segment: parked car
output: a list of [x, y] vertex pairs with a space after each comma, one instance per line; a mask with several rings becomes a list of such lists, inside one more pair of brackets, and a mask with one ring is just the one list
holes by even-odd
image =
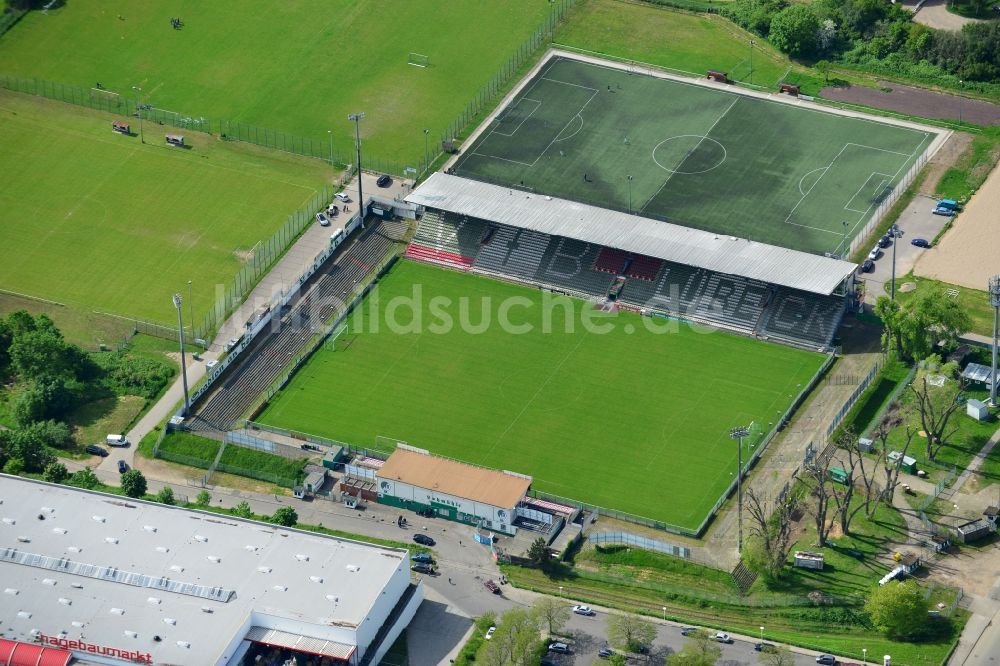
[[598, 656], [602, 658], [609, 658], [616, 654], [614, 650], [607, 646], [603, 646], [598, 653]]
[[723, 632], [718, 632], [714, 635], [714, 639], [718, 642], [728, 644], [732, 644], [734, 641], [731, 636], [727, 633]]
[[324, 212], [318, 212], [316, 215], [316, 219], [318, 223], [322, 226], [328, 226], [331, 224], [329, 219]]
[[543, 657], [540, 662], [540, 666], [561, 666], [555, 660], [549, 657]]
[[492, 637], [496, 630], [496, 626], [490, 626], [487, 631], [484, 637], [486, 641], [487, 640], [491, 640]]
[[583, 605], [576, 605], [572, 607], [572, 612], [579, 615], [590, 616], [595, 615], [595, 612], [589, 606]]
[[877, 243], [880, 248], [886, 248], [890, 245], [892, 241], [891, 237], [887, 233], [879, 239]]
[[500, 586], [494, 581], [490, 579], [490, 580], [485, 581], [484, 585], [486, 588], [488, 590], [494, 594], [500, 594], [501, 590]]
[[85, 449], [86, 452], [93, 455], [97, 455], [102, 457], [106, 457], [109, 455], [108, 451], [96, 445], [88, 445]]
[[413, 534], [413, 541], [419, 544], [427, 546], [434, 546], [436, 542], [435, 542], [433, 538], [421, 533]]
[[386, 174], [384, 174], [379, 176], [376, 182], [377, 186], [384, 188], [389, 186], [392, 182], [392, 178]]
[[835, 656], [828, 654], [823, 654], [816, 657], [815, 662], [821, 664], [828, 666], [836, 666], [837, 660]]
[[425, 574], [432, 574], [433, 572], [431, 565], [424, 563], [418, 563], [411, 566], [411, 570], [418, 573]]
[[877, 260], [882, 253], [881, 249], [877, 244], [870, 252], [866, 257], [870, 260]]
[[770, 653], [776, 652], [777, 650], [776, 646], [772, 644], [764, 642], [759, 642], [754, 644], [754, 649], [759, 652]]
[[923, 248], [929, 248], [932, 246], [928, 240], [921, 238], [915, 238], [911, 240], [911, 244], [918, 247]]
[[867, 273], [875, 271], [875, 265], [874, 261], [870, 259], [866, 259], [861, 266], [861, 273]]
[[698, 632], [698, 628], [694, 627], [687, 626], [681, 628], [681, 632], [682, 636], [689, 636], [694, 634]]
[[560, 642], [555, 642], [548, 645], [548, 651], [554, 652], [562, 654], [570, 654], [570, 647], [566, 643]]
[[418, 563], [429, 564], [433, 563], [433, 559], [431, 555], [424, 553], [416, 553], [411, 556], [411, 561]]
[[352, 200], [349, 195], [345, 192], [336, 193], [334, 198], [343, 203], [350, 203]]
[[120, 474], [124, 473], [129, 470], [127, 463], [123, 460], [118, 460], [117, 463], [118, 470]]

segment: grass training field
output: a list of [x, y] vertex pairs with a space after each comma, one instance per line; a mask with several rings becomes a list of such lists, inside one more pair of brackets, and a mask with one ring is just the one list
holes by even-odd
[[[33, 11], [0, 40], [0, 74], [28, 78], [35, 77], [89, 88], [99, 81], [106, 89], [132, 96], [132, 86], [142, 87], [144, 103], [189, 115], [235, 121], [327, 141], [332, 130], [335, 153], [352, 164], [354, 126], [346, 119], [349, 113], [366, 112], [361, 131], [367, 153], [419, 166], [424, 154], [424, 128], [430, 129], [431, 148], [447, 126], [525, 40], [537, 29], [554, 6], [546, 0], [463, 0], [460, 11], [443, 10], [439, 1], [372, 2], [364, 0], [327, 0], [216, 2], [145, 0], [141, 2], [73, 0], [47, 12]], [[430, 67], [421, 68], [406, 64], [410, 51], [429, 56]], [[183, 27], [175, 31], [169, 20], [180, 17]]]
[[165, 146], [162, 126], [146, 126], [146, 145], [137, 136], [124, 136], [111, 132], [112, 116], [56, 102], [0, 91], [0, 216], [3, 239], [0, 249], [0, 289], [55, 301], [86, 312], [99, 311], [174, 325], [177, 319], [171, 295], [180, 291], [187, 304], [188, 280], [192, 280], [193, 304], [198, 321], [215, 300], [216, 284], [229, 284], [250, 250], [260, 240], [269, 238], [292, 212], [307, 202], [331, 174], [324, 164], [227, 142], [195, 133], [187, 135], [190, 150]]
[[800, 108], [789, 104], [692, 84], [673, 81], [561, 57], [550, 60], [464, 153], [453, 170], [457, 174], [535, 191], [716, 232], [811, 252], [841, 252], [934, 137], [928, 132]]
[[[718, 332], [706, 332], [675, 321], [655, 320], [624, 312], [595, 322], [613, 329], [608, 333], [588, 332], [580, 318], [593, 313], [592, 304], [488, 279], [404, 261], [390, 272], [357, 311], [332, 349], [322, 348], [260, 415], [261, 422], [371, 447], [379, 436], [390, 437], [468, 462], [533, 475], [535, 489], [693, 529], [697, 527], [733, 478], [737, 449], [728, 435], [730, 427], [755, 421], [766, 430], [822, 364], [821, 355]], [[419, 306], [409, 307], [400, 299], [419, 294]], [[645, 327], [655, 324], [674, 329], [660, 335]], [[509, 332], [499, 321], [532, 329]], [[479, 331], [458, 325], [463, 317]]]

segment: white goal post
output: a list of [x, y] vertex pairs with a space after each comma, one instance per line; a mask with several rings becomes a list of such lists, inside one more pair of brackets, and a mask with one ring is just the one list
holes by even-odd
[[407, 64], [423, 68], [429, 66], [429, 56], [413, 52], [408, 53], [408, 59]]

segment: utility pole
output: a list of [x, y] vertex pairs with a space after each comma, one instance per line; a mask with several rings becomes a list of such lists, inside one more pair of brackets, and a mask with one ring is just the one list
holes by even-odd
[[366, 117], [364, 112], [349, 114], [348, 119], [355, 123], [357, 171], [358, 183], [358, 194], [361, 224], [363, 229], [365, 214], [365, 206], [363, 198], [362, 177], [361, 149], [360, 134], [360, 121]]
[[730, 432], [730, 437], [739, 443], [738, 454], [737, 485], [738, 495], [738, 552], [742, 553], [743, 535], [742, 513], [743, 509], [742, 480], [743, 471], [742, 458], [742, 454], [743, 438], [749, 435], [749, 428], [741, 425], [740, 427], [732, 428]]
[[186, 366], [184, 348], [184, 332], [182, 314], [182, 295], [176, 292], [173, 297], [173, 304], [177, 310], [178, 320], [178, 328], [180, 349], [184, 398], [184, 409], [183, 413], [186, 417], [190, 410], [190, 405], [186, 372]]
[[990, 400], [991, 405], [997, 407], [998, 359], [998, 325], [1000, 323], [1000, 274], [989, 279], [988, 287], [991, 303], [994, 309], [993, 343], [992, 354], [992, 366]]
[[750, 71], [749, 76], [749, 84], [752, 85], [753, 63], [752, 59], [753, 55], [753, 50], [756, 43], [752, 38], [749, 42], [750, 49], [749, 54]]
[[144, 140], [142, 119], [141, 98], [141, 87], [136, 86], [132, 86], [132, 89], [136, 91], [136, 113], [139, 120], [140, 138], [140, 142], [144, 144]]

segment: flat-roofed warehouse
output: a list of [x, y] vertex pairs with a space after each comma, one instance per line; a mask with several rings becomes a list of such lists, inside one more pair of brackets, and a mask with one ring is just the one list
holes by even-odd
[[423, 597], [422, 583], [412, 583], [407, 551], [203, 512], [0, 475], [0, 589], [0, 615], [5, 639], [30, 644], [18, 646], [19, 651], [62, 650], [84, 663], [118, 664], [129, 663], [212, 665], [253, 663], [254, 654], [269, 653], [311, 655], [317, 663], [342, 664], [377, 663], [411, 619]]

